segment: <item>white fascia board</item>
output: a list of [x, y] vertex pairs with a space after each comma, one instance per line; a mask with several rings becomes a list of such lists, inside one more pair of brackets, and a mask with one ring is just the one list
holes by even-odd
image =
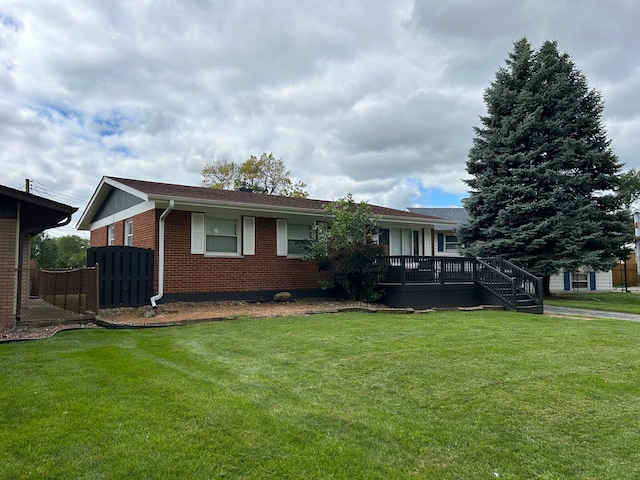
[[443, 224], [439, 222], [439, 223], [434, 224], [434, 228], [435, 230], [446, 231], [452, 231], [458, 228], [460, 226], [459, 225], [456, 221], [452, 224]]
[[89, 230], [94, 227], [88, 223], [89, 221], [97, 212], [106, 198], [113, 188], [119, 189], [144, 200], [148, 200], [147, 195], [139, 191], [105, 176], [103, 176], [98, 186], [94, 192], [79, 220], [76, 225], [76, 229], [81, 230]]
[[175, 209], [187, 211], [218, 210], [224, 210], [238, 212], [248, 215], [271, 218], [302, 217], [300, 216], [324, 218], [324, 211], [316, 209], [303, 209], [299, 208], [295, 209], [284, 207], [248, 203], [209, 201], [204, 200], [200, 201], [189, 198], [185, 198], [155, 195], [149, 198], [156, 203], [157, 208], [161, 208], [168, 203], [171, 198], [175, 201]]
[[149, 196], [146, 194], [136, 189], [105, 176], [105, 183], [110, 185], [118, 189], [144, 200], [149, 200]]
[[380, 225], [387, 225], [397, 227], [413, 227], [418, 226], [421, 228], [435, 228], [438, 224], [444, 228], [449, 228], [453, 229], [457, 226], [457, 222], [453, 221], [449, 221], [449, 223], [445, 225], [442, 220], [438, 219], [437, 221], [429, 219], [405, 217], [398, 217], [380, 216]]
[[91, 223], [89, 230], [95, 230], [95, 229], [110, 225], [116, 222], [125, 220], [137, 215], [156, 208], [154, 202], [145, 201], [106, 217]]

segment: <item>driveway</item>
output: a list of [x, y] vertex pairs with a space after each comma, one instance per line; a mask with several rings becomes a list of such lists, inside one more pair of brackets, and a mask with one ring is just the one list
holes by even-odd
[[616, 312], [581, 309], [544, 305], [544, 313], [550, 315], [584, 316], [589, 317], [612, 319], [625, 320], [629, 321], [640, 322], [640, 314], [633, 314]]

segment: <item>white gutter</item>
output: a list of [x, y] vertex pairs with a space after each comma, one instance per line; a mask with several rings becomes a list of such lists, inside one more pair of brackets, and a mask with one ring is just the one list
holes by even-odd
[[150, 298], [151, 305], [154, 309], [157, 308], [156, 301], [163, 297], [164, 271], [165, 241], [165, 220], [169, 213], [173, 210], [175, 203], [173, 199], [169, 199], [169, 205], [159, 218], [159, 249], [158, 254], [159, 258], [158, 263], [158, 293]]

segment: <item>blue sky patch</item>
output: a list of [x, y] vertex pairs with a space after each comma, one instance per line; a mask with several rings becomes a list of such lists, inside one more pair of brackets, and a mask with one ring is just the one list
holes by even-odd
[[22, 24], [19, 20], [8, 15], [0, 12], [0, 25], [7, 28], [11, 29], [16, 32], [22, 28]]
[[128, 147], [122, 146], [119, 146], [109, 149], [110, 152], [125, 158], [134, 158], [135, 156]]
[[425, 189], [421, 189], [421, 195], [416, 202], [416, 204], [425, 207], [462, 207], [462, 199], [467, 197], [468, 193], [459, 194], [449, 193], [437, 188], [429, 188]]
[[70, 108], [61, 105], [51, 104], [46, 104], [31, 108], [37, 113], [39, 117], [44, 118], [54, 123], [58, 123], [65, 120], [73, 120], [81, 124], [84, 124], [83, 115], [79, 112]]
[[94, 121], [100, 128], [99, 133], [102, 137], [108, 136], [121, 135], [123, 134], [123, 130], [121, 125], [122, 121], [126, 119], [125, 115], [117, 114], [110, 117], [100, 118], [95, 118]]

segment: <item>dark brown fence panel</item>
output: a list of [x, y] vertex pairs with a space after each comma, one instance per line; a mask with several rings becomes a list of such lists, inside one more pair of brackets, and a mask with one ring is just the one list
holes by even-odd
[[74, 269], [40, 270], [37, 276], [37, 296], [47, 302], [69, 311], [80, 313], [90, 312], [97, 313], [99, 308], [97, 284], [98, 267], [85, 267], [87, 268]]
[[87, 252], [87, 264], [100, 264], [99, 288], [100, 294], [100, 308], [112, 308], [124, 306], [131, 307], [137, 307], [147, 304], [152, 295], [154, 271], [154, 257], [153, 250], [134, 247], [120, 246], [90, 247]]

